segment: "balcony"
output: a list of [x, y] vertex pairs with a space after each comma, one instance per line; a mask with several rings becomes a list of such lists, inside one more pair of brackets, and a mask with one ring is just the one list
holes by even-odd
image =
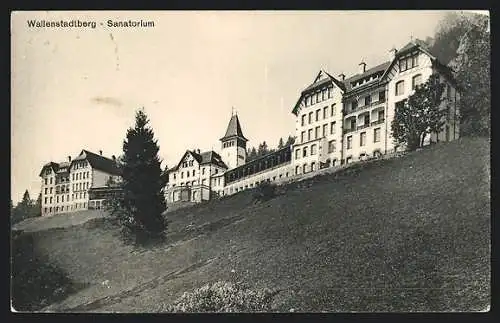
[[371, 122], [371, 126], [373, 126], [384, 123], [385, 122], [385, 118], [381, 118], [381, 119]]
[[371, 125], [368, 123], [366, 124], [362, 124], [364, 125], [357, 126], [357, 130], [360, 130], [368, 127]]
[[361, 106], [357, 106], [355, 109], [351, 110], [349, 110], [345, 109], [344, 113], [347, 115], [367, 109], [381, 104], [386, 102], [386, 99], [384, 98], [377, 101], [372, 102], [369, 104]]

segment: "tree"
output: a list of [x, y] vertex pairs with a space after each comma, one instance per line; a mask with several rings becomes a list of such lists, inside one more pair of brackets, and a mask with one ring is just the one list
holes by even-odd
[[432, 48], [443, 63], [450, 63], [450, 67], [455, 71], [455, 77], [460, 88], [460, 104], [461, 130], [462, 135], [489, 135], [491, 130], [490, 115], [491, 111], [490, 52], [491, 45], [490, 40], [489, 16], [469, 13], [454, 13], [446, 16], [441, 23], [436, 33], [436, 39]]
[[443, 100], [444, 85], [440, 80], [439, 75], [433, 73], [424, 84], [417, 86], [414, 93], [396, 107], [395, 117], [391, 124], [392, 136], [397, 144], [406, 144], [408, 150], [414, 150], [422, 146], [425, 136], [428, 134], [441, 132], [444, 125], [444, 117], [448, 111], [441, 109], [440, 105]]
[[161, 161], [158, 155], [159, 147], [155, 139], [153, 130], [148, 126], [149, 121], [143, 110], [136, 112], [135, 127], [127, 130], [126, 138], [123, 143], [123, 155], [121, 165], [123, 181], [121, 185], [123, 192], [123, 198], [121, 201], [120, 206], [124, 212], [118, 213], [125, 228], [141, 237], [149, 238], [162, 236], [166, 228], [166, 222], [162, 214], [166, 209], [166, 205], [164, 197], [165, 177], [161, 168]]
[[289, 135], [287, 140], [285, 144], [285, 146], [293, 145], [295, 141], [295, 138], [294, 137]]
[[41, 216], [41, 211], [42, 205], [41, 207], [42, 201], [42, 199], [41, 192], [40, 192], [36, 201], [33, 203], [31, 204], [33, 205], [32, 216], [36, 217]]
[[250, 161], [255, 160], [257, 157], [257, 152], [255, 148], [256, 147], [252, 147], [249, 154], [248, 155], [247, 160]]
[[33, 216], [33, 204], [29, 194], [28, 190], [26, 190], [23, 195], [23, 197], [21, 201], [13, 208], [11, 215], [12, 223], [17, 223]]
[[278, 145], [278, 149], [281, 149], [285, 147], [284, 145], [283, 138], [280, 137]]

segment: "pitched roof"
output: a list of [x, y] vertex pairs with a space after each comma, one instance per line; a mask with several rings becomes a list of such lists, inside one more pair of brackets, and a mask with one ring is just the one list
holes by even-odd
[[44, 165], [43, 165], [41, 170], [39, 174], [40, 178], [42, 176], [43, 172], [45, 169], [50, 168], [55, 172], [57, 172], [59, 168], [59, 164], [54, 162], [49, 162]]
[[346, 90], [345, 84], [334, 77], [330, 74], [323, 70], [320, 70], [312, 83], [303, 90], [302, 89], [301, 94], [294, 107], [292, 111], [295, 115], [303, 98], [308, 92], [331, 82], [344, 91]]
[[367, 70], [363, 73], [359, 73], [352, 76], [346, 79], [344, 82], [347, 91], [351, 91], [353, 88], [352, 83], [353, 83], [359, 80], [375, 74], [383, 72], [390, 66], [391, 62], [392, 61], [386, 61]]
[[199, 153], [195, 151], [189, 150], [187, 150], [182, 157], [179, 162], [176, 166], [170, 169], [168, 169], [168, 172], [177, 171], [184, 158], [187, 154], [191, 154], [196, 161], [201, 165], [206, 164], [213, 164], [222, 168], [226, 168], [227, 169], [228, 167], [222, 160], [219, 154], [218, 154], [214, 151], [210, 151]]
[[223, 140], [235, 137], [239, 137], [245, 140], [246, 141], [248, 141], [243, 135], [241, 128], [241, 127], [237, 114], [233, 114], [231, 118], [228, 125], [225, 135], [219, 140]]
[[117, 175], [121, 175], [121, 170], [117, 166], [116, 162], [111, 159], [105, 157], [86, 150], [82, 150], [79, 156], [72, 160], [71, 164], [76, 161], [81, 160], [87, 160], [93, 169], [97, 169], [110, 174]]

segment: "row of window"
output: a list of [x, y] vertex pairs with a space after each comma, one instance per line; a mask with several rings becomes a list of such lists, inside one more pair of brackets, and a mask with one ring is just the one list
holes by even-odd
[[333, 86], [329, 86], [331, 87], [321, 89], [314, 93], [310, 95], [306, 95], [305, 98], [305, 107], [310, 106], [323, 101], [329, 99], [333, 97]]
[[372, 104], [372, 102], [376, 102], [380, 103], [385, 102], [385, 90], [378, 92], [378, 101], [373, 101], [371, 100], [377, 97], [375, 96], [370, 94], [358, 100], [353, 100], [351, 103], [351, 108], [349, 112], [352, 112], [358, 109], [358, 108], [362, 108], [368, 106]]
[[186, 168], [184, 167], [192, 166], [194, 165], [194, 161], [192, 160], [191, 159], [188, 163], [187, 161], [182, 163], [181, 167]]
[[[186, 171], [186, 176], [187, 178], [191, 176], [196, 176], [196, 173], [194, 168], [192, 171]], [[205, 167], [204, 167], [202, 168], [201, 169], [201, 175], [205, 175]], [[180, 178], [183, 179], [184, 177], [184, 171], [180, 173]], [[218, 171], [220, 171], [216, 168], [214, 168], [214, 174], [218, 174]], [[176, 173], [172, 173], [173, 177], [173, 180], [177, 179], [176, 178]]]
[[[84, 192], [74, 193], [71, 196], [71, 200], [80, 199], [85, 199], [86, 197], [87, 196], [85, 190]], [[56, 203], [62, 202], [60, 203], [62, 203], [70, 201], [69, 194], [66, 195], [56, 196], [56, 200], [55, 198]], [[53, 202], [53, 197], [45, 197], [44, 200], [44, 204], [52, 204]], [[65, 198], [66, 196], [66, 200]]]
[[260, 180], [262, 181], [257, 181], [253, 183], [248, 184], [243, 186], [243, 185], [239, 187], [230, 187], [229, 189], [229, 193], [232, 194], [233, 192], [238, 193], [236, 192], [242, 191], [246, 189], [255, 187], [262, 183], [267, 182], [276, 181], [277, 178], [280, 179], [284, 177], [289, 177], [289, 173], [287, 172], [284, 174], [280, 174], [277, 176], [273, 176], [271, 180], [271, 178]]
[[[357, 124], [357, 120], [356, 116], [353, 116], [346, 119], [346, 121], [345, 128], [346, 132], [353, 131], [358, 129], [358, 127], [366, 127], [370, 126], [370, 113], [366, 113], [359, 116], [358, 115], [359, 120], [363, 120], [363, 123], [360, 125]], [[377, 124], [382, 122], [385, 121], [385, 113], [383, 110], [379, 110], [377, 116], [378, 116], [377, 120], [372, 121]]]
[[85, 201], [84, 203], [76, 203], [76, 205], [69, 206], [69, 205], [64, 206], [48, 207], [44, 207], [44, 214], [53, 212], [53, 210], [56, 212], [60, 212], [67, 211], [75, 209], [86, 209], [87, 205]]
[[[90, 175], [89, 171], [85, 172], [75, 173], [70, 174], [72, 175], [72, 180], [75, 181], [73, 180], [85, 179], [90, 177]], [[59, 177], [61, 178], [56, 177], [55, 180], [55, 184], [64, 183], [69, 181], [69, 177]], [[44, 180], [44, 184], [47, 185], [52, 185], [53, 183], [53, 177], [49, 177], [51, 178], [45, 178]]]
[[236, 145], [236, 141], [234, 140], [226, 142], [223, 143], [223, 148], [231, 147]]
[[[306, 125], [306, 119], [308, 116], [308, 124], [311, 124], [313, 121], [313, 115], [315, 118], [314, 122], [315, 121], [320, 121], [321, 116], [321, 112], [323, 111], [322, 116], [323, 119], [327, 119], [329, 117], [328, 114], [329, 107], [327, 106], [326, 106], [322, 109], [324, 110], [318, 109], [315, 111], [315, 115], [313, 111], [312, 111], [308, 113], [304, 113], [301, 117], [301, 125], [304, 126]], [[336, 112], [336, 104], [332, 104], [330, 108], [330, 117], [334, 116]]]
[[[381, 136], [381, 128], [375, 128], [373, 132], [373, 143], [380, 142]], [[362, 147], [366, 145], [366, 132], [362, 132], [361, 131], [360, 136], [359, 146]], [[347, 143], [346, 147], [347, 149], [351, 149], [353, 146], [352, 147], [353, 139], [353, 135], [351, 135], [347, 137]]]
[[[295, 159], [300, 159], [302, 154], [302, 157], [307, 157], [309, 152], [309, 147], [307, 146], [306, 146], [301, 149], [296, 149], [295, 154]], [[310, 147], [310, 155], [312, 156], [317, 154], [317, 144], [312, 144]]]
[[[405, 91], [405, 84], [404, 80], [401, 80], [397, 82], [395, 86], [395, 94], [396, 96], [403, 95]], [[419, 74], [412, 77], [412, 90], [413, 90], [422, 83], [422, 76], [423, 75]]]
[[402, 72], [413, 68], [418, 66], [419, 61], [418, 63], [419, 54], [417, 53], [404, 57], [399, 60], [399, 71]]
[[[330, 129], [328, 129], [329, 124], [327, 123], [322, 125], [322, 128], [321, 126], [317, 126], [313, 129], [313, 128], [307, 130], [307, 141], [306, 138], [306, 131], [302, 131], [301, 134], [301, 143], [302, 143], [323, 137], [327, 136], [329, 131], [331, 135], [335, 134], [336, 130], [336, 123], [335, 121], [330, 123]], [[313, 136], [313, 131], [314, 129], [314, 139]], [[320, 134], [321, 129], [322, 133]]]
[[[312, 172], [316, 170], [316, 162], [312, 162], [309, 168], [307, 163], [302, 165], [303, 166], [297, 165], [295, 168], [295, 175], [304, 174], [309, 173], [307, 172]], [[301, 171], [302, 169], [302, 173]]]

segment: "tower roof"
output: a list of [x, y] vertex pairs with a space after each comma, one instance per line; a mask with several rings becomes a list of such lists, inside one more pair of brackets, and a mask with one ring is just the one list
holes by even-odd
[[246, 141], [248, 141], [244, 136], [242, 132], [240, 123], [237, 115], [235, 113], [231, 118], [228, 125], [225, 135], [220, 139], [221, 141], [232, 138], [237, 137], [238, 137]]

